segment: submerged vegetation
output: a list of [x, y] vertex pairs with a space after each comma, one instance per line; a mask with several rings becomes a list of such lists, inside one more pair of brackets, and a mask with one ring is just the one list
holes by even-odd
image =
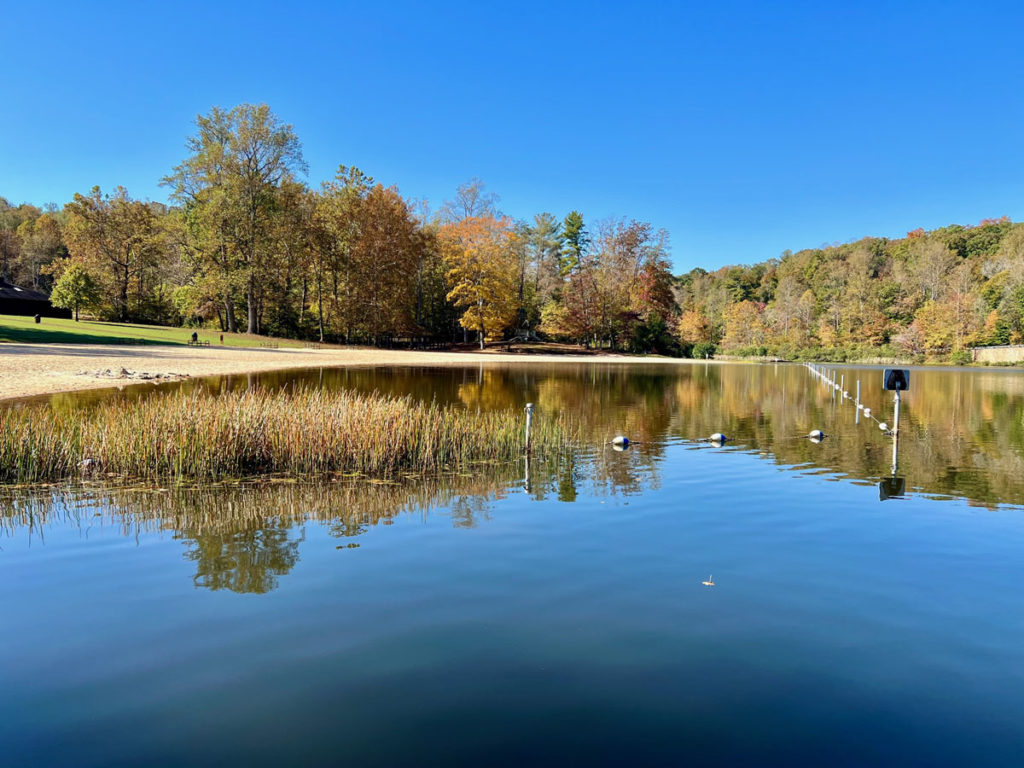
[[[408, 398], [300, 388], [273, 392], [255, 390], [214, 396], [207, 393], [170, 393], [127, 402], [105, 402], [84, 411], [61, 412], [44, 405], [11, 408], [0, 414], [0, 481], [22, 483], [55, 481], [96, 474], [136, 479], [213, 481], [266, 474], [313, 475], [339, 473], [386, 477], [399, 473], [424, 473], [463, 470], [476, 463], [512, 461], [524, 454], [524, 419], [519, 409], [485, 412], [414, 402]], [[534, 420], [530, 447], [537, 455], [558, 455], [571, 444], [573, 431], [564, 418]]]

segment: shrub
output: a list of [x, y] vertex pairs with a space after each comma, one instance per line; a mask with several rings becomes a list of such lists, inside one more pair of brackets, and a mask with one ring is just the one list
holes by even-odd
[[715, 344], [711, 342], [697, 342], [692, 349], [692, 357], [698, 359], [713, 358], [717, 350], [717, 348]]
[[954, 365], [966, 365], [972, 363], [972, 356], [970, 351], [965, 349], [960, 349], [951, 353], [950, 360]]

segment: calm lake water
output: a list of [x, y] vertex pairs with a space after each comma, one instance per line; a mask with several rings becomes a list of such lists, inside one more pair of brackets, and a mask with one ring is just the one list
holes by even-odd
[[[1009, 371], [914, 369], [902, 407], [898, 465], [893, 473], [891, 436], [798, 365], [598, 365], [323, 370], [185, 383], [217, 392], [236, 387], [314, 385], [386, 392], [483, 409], [537, 405], [536, 419], [562, 412], [578, 419], [585, 445], [571, 461], [481, 467], [470, 474], [380, 482], [254, 483], [219, 488], [7, 490], [0, 515], [0, 745], [3, 765], [349, 764], [354, 765], [1021, 765], [1024, 753], [1024, 373]], [[858, 379], [874, 418], [892, 423], [892, 401], [877, 368], [837, 367], [852, 394]], [[48, 398], [53, 408], [86, 408], [100, 397], [150, 397], [153, 387]], [[623, 453], [603, 444], [618, 433], [638, 442]], [[724, 448], [697, 441], [715, 432], [730, 436]], [[829, 435], [819, 444], [802, 437], [817, 427]]]

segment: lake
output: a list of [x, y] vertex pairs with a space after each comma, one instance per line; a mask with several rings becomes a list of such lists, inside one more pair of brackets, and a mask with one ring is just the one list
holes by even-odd
[[[798, 364], [587, 364], [314, 370], [186, 382], [180, 387], [210, 390], [308, 385], [393, 393], [475, 409], [536, 407], [535, 419], [563, 413], [579, 424], [582, 444], [576, 455], [442, 476], [295, 482], [285, 478], [198, 488], [106, 487], [7, 489], [0, 519], [0, 732], [4, 765], [113, 766], [147, 764], [557, 765], [1020, 765], [1024, 745], [1024, 373], [1006, 370], [914, 369], [902, 403], [897, 467], [893, 468], [893, 440], [876, 422], [892, 422], [892, 395], [881, 390], [881, 368], [830, 365], [852, 396], [858, 379], [870, 417]], [[147, 386], [49, 397], [52, 408], [86, 408], [103, 398], [148, 397]], [[635, 441], [625, 452], [606, 445], [618, 433]], [[706, 441], [714, 431], [729, 436], [724, 447]], [[813, 428], [828, 434], [820, 443], [806, 438]]]

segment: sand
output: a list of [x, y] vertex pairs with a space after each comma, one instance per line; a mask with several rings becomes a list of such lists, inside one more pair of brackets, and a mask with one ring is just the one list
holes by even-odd
[[[383, 350], [368, 348], [274, 349], [225, 347], [29, 344], [0, 344], [0, 400], [133, 384], [145, 379], [156, 383], [188, 377], [251, 373], [294, 368], [385, 365], [414, 366], [545, 363], [638, 363], [677, 364], [691, 361], [654, 357], [561, 355], [407, 351]], [[131, 372], [122, 378], [122, 369]]]

